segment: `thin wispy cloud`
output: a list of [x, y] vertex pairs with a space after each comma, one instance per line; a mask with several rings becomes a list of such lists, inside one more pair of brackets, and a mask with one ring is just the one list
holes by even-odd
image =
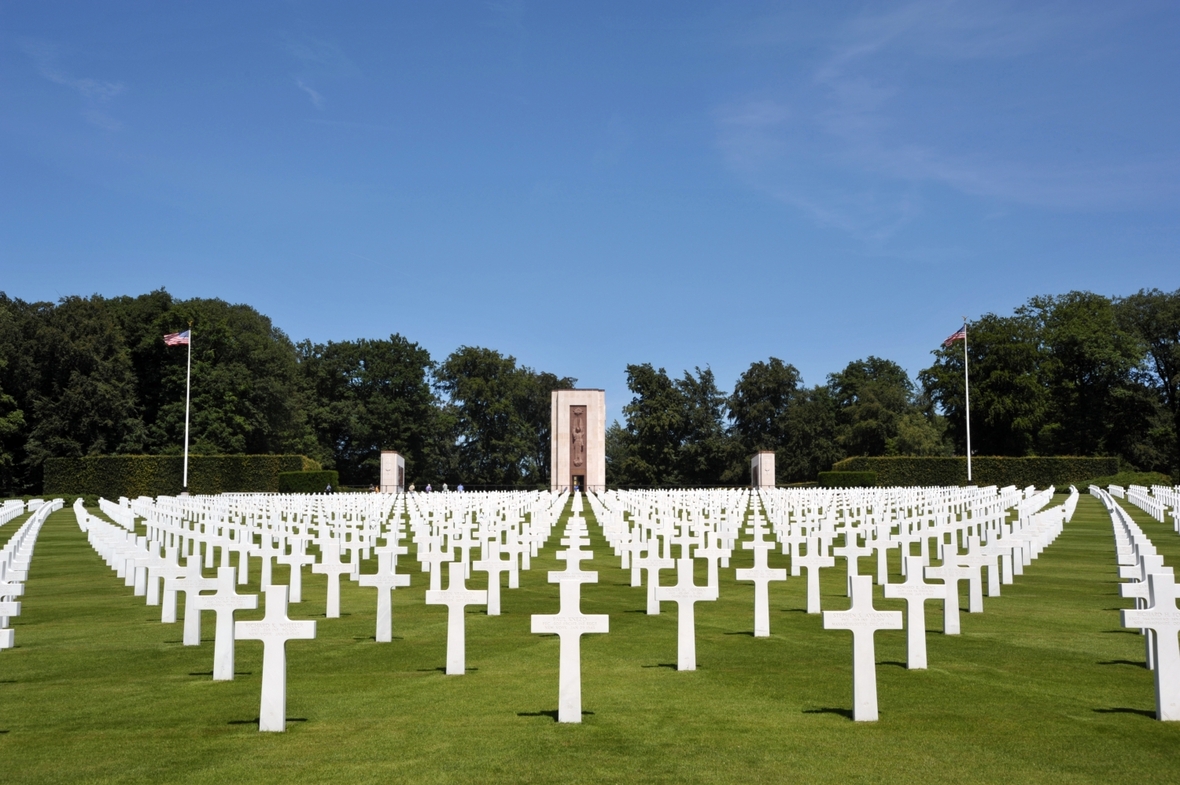
[[[970, 196], [1047, 209], [1110, 210], [1176, 195], [1180, 161], [1164, 160], [1105, 159], [1066, 156], [1046, 141], [1059, 131], [1031, 109], [1001, 94], [1017, 110], [998, 114], [972, 102], [976, 82], [944, 75], [1014, 67], [1023, 59], [1083, 51], [1105, 26], [1117, 22], [1117, 14], [1054, 4], [982, 5], [954, 0], [919, 0], [860, 15], [834, 32], [825, 51], [804, 77], [768, 95], [750, 97], [719, 107], [714, 114], [718, 148], [728, 167], [749, 183], [806, 214], [813, 221], [880, 243], [923, 214], [923, 193], [927, 186], [945, 187]], [[758, 47], [775, 46], [776, 37], [760, 34]], [[994, 141], [1006, 135], [1022, 140], [1018, 146]]]
[[88, 107], [81, 114], [90, 123], [104, 129], [112, 131], [122, 129], [122, 123], [96, 107], [109, 102], [126, 91], [126, 86], [121, 82], [114, 82], [95, 78], [74, 76], [60, 65], [57, 50], [53, 45], [43, 41], [24, 41], [21, 46], [22, 50], [33, 60], [41, 77], [53, 83], [73, 90], [80, 96]]
[[[304, 34], [297, 34], [282, 30], [278, 35], [280, 46], [287, 55], [299, 63], [298, 71], [293, 77], [294, 85], [304, 93], [316, 109], [325, 110], [326, 100], [322, 85], [341, 79], [358, 78], [362, 73], [354, 61], [334, 42]], [[320, 86], [313, 88], [313, 83]]]
[[324, 109], [324, 97], [317, 91], [300, 79], [296, 79], [295, 82], [298, 88], [306, 94], [317, 109]]
[[352, 77], [359, 76], [361, 72], [356, 64], [336, 43], [307, 35], [284, 31], [279, 34], [281, 45], [289, 55], [304, 64], [307, 68], [325, 76], [340, 77]]

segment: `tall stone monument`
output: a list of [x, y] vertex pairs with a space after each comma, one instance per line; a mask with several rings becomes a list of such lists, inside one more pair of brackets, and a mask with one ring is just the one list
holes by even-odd
[[600, 389], [567, 389], [553, 391], [551, 395], [551, 490], [557, 491], [577, 489], [601, 491], [605, 489], [605, 391]]
[[404, 457], [395, 451], [382, 451], [380, 458], [379, 490], [383, 493], [404, 493], [405, 479], [405, 464]]
[[751, 459], [751, 487], [756, 488], [768, 487], [772, 488], [776, 486], [775, 467], [775, 451], [758, 451]]

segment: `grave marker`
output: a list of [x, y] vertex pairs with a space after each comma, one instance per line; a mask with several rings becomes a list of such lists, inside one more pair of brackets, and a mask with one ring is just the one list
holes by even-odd
[[447, 658], [446, 675], [463, 675], [465, 671], [465, 609], [467, 605], [487, 605], [487, 592], [467, 589], [464, 584], [464, 564], [450, 561], [448, 565], [449, 584], [447, 590], [427, 590], [425, 601], [427, 605], [446, 605], [448, 610]]
[[824, 629], [847, 629], [853, 632], [853, 721], [876, 721], [878, 717], [878, 706], [876, 684], [874, 633], [879, 629], [901, 629], [903, 625], [902, 614], [898, 611], [879, 611], [874, 609], [872, 603], [873, 576], [852, 576], [852, 605], [848, 611], [824, 611], [823, 616]]
[[244, 621], [235, 625], [235, 639], [240, 640], [262, 640], [264, 647], [259, 730], [265, 732], [284, 732], [286, 719], [286, 674], [287, 668], [285, 647], [287, 640], [310, 640], [316, 637], [316, 622], [312, 620], [295, 621], [287, 617], [287, 586], [273, 584], [266, 590], [265, 617], [259, 621]]

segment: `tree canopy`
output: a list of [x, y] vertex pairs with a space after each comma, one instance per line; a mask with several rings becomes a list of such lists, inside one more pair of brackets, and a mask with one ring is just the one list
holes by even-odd
[[[193, 327], [191, 444], [194, 453], [303, 453], [338, 471], [344, 485], [375, 483], [382, 449], [397, 449], [405, 456], [410, 481], [490, 487], [536, 487], [548, 484], [550, 393], [577, 381], [527, 367], [492, 348], [462, 346], [438, 362], [423, 347], [396, 333], [384, 338], [295, 344], [264, 315], [248, 305], [198, 298], [182, 300], [160, 290], [135, 297], [66, 297], [55, 303], [28, 303], [0, 292], [0, 493], [39, 493], [44, 459], [99, 454], [176, 454], [182, 449], [187, 351], [163, 344], [162, 335]], [[1116, 455], [1130, 467], [1180, 475], [1180, 294], [1151, 289], [1122, 298], [1082, 292], [1033, 297], [1009, 314], [986, 314], [968, 324], [968, 342], [934, 349], [932, 363], [913, 378], [894, 361], [873, 356], [853, 361], [810, 387], [795, 366], [775, 356], [752, 363], [726, 394], [708, 367], [673, 375], [646, 362], [625, 366], [631, 399], [607, 432], [607, 483], [628, 486], [703, 486], [747, 483], [750, 454], [773, 449], [779, 482], [808, 481], [843, 457], [858, 455], [962, 455], [966, 449], [964, 361], [970, 363], [972, 451], [987, 455]]]

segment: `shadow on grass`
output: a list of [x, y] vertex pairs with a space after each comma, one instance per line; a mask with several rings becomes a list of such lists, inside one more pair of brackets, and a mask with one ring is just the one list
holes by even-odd
[[[213, 677], [213, 671], [209, 671], [207, 672], [191, 672], [187, 675], [195, 677]], [[250, 676], [254, 672], [239, 672], [235, 671], [234, 674], [236, 676]]]
[[736, 635], [754, 637], [754, 633], [751, 631], [731, 631], [723, 633], [725, 635], [732, 636]]
[[878, 663], [880, 665], [893, 666], [905, 669], [908, 667], [906, 663], [897, 661], [882, 661]]
[[1137, 636], [1141, 634], [1138, 629], [1119, 629], [1117, 630], [1107, 630], [1102, 632], [1109, 634], [1122, 634], [1137, 635]]
[[[417, 669], [417, 672], [429, 673], [430, 672], [437, 672], [446, 673], [446, 666], [437, 666], [439, 667]], [[468, 667], [464, 670], [467, 672], [474, 672], [480, 669], [477, 667]]]
[[[257, 726], [260, 721], [259, 717], [251, 720], [235, 720], [227, 722], [227, 725], [253, 725]], [[297, 722], [308, 722], [308, 718], [286, 718], [286, 723]]]
[[807, 612], [805, 608], [790, 608], [786, 609], [782, 609], [782, 613], [805, 613]]
[[[554, 722], [558, 722], [559, 716], [559, 712], [556, 710], [548, 710], [550, 711], [528, 712], [517, 712], [517, 717], [550, 717]], [[593, 711], [582, 710], [582, 716], [594, 715]]]
[[[376, 642], [375, 634], [368, 636], [353, 636], [353, 641], [369, 641]], [[405, 639], [400, 636], [391, 636], [391, 641], [400, 641]]]
[[1141, 662], [1126, 660], [1111, 660], [1109, 661], [1101, 661], [1096, 664], [1103, 665], [1126, 665], [1146, 669], [1146, 662]]
[[647, 613], [646, 609], [636, 609], [632, 610], [627, 610], [623, 612], [627, 613]]
[[1091, 711], [1096, 713], [1109, 714], [1133, 714], [1143, 716], [1155, 721], [1156, 715], [1155, 710], [1147, 710], [1124, 707], [1114, 707], [1110, 708], [1096, 708]]
[[658, 663], [660, 664], [648, 665], [642, 665], [641, 667], [646, 669], [657, 668], [666, 668], [674, 670], [677, 670], [677, 665], [673, 663]]
[[853, 719], [853, 713], [851, 709], [828, 707], [822, 707], [824, 708], [808, 709], [802, 712], [806, 714], [837, 714], [851, 720]]

